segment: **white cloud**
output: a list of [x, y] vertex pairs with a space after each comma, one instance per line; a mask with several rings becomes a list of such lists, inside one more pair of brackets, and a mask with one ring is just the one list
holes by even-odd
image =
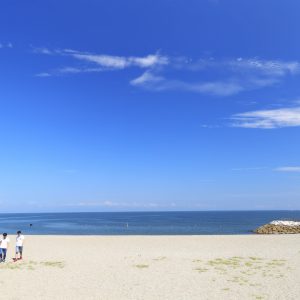
[[74, 74], [82, 72], [82, 70], [78, 68], [70, 67], [66, 67], [59, 69], [59, 72], [62, 73], [70, 73]]
[[[38, 48], [33, 48], [33, 53], [39, 54], [52, 55], [64, 56], [72, 58], [78, 61], [84, 61], [88, 64], [84, 65], [81, 63], [80, 67], [74, 66], [69, 66], [56, 69], [50, 72], [44, 72], [37, 75], [39, 76], [45, 74], [55, 75], [66, 74], [73, 74], [95, 72], [115, 70], [122, 70], [127, 68], [134, 67], [145, 69], [149, 69], [156, 68], [167, 65], [169, 61], [168, 57], [161, 55], [158, 53], [140, 57], [136, 56], [118, 56], [99, 54], [93, 54], [86, 52], [82, 52], [70, 49], [56, 50], [51, 50], [44, 47]], [[92, 67], [91, 64], [94, 64], [95, 67]]]
[[259, 110], [242, 113], [233, 115], [231, 118], [233, 122], [231, 126], [236, 127], [251, 128], [270, 129], [288, 127], [293, 127], [300, 126], [300, 107], [293, 107], [289, 108], [285, 108], [265, 110]]
[[242, 168], [233, 168], [232, 171], [254, 171], [266, 169], [266, 167], [246, 167]]
[[68, 67], [64, 67], [57, 70], [56, 71], [57, 74], [70, 74], [85, 73], [100, 72], [104, 70], [101, 68], [82, 68]]
[[118, 202], [106, 200], [107, 201], [83, 201], [78, 203], [72, 204], [70, 204], [70, 206], [91, 207], [101, 207], [112, 208], [119, 209], [117, 208], [123, 209], [127, 209], [125, 208], [132, 209], [147, 209], [156, 208], [175, 207], [176, 203], [171, 202], [173, 203], [164, 204], [164, 205], [154, 202], [141, 203], [137, 202]]
[[[230, 96], [244, 91], [262, 88], [274, 85], [280, 83], [286, 76], [300, 74], [300, 61], [265, 60], [256, 58], [242, 58], [222, 60], [217, 60], [212, 57], [205, 59], [194, 60], [186, 57], [170, 57], [159, 53], [142, 56], [120, 56], [77, 51], [72, 49], [53, 50], [43, 47], [39, 48], [34, 48], [34, 53], [63, 56], [73, 59], [74, 65], [39, 74], [47, 73], [52, 75], [71, 74], [118, 70], [122, 70], [133, 67], [144, 69], [144, 73], [130, 81], [130, 85], [156, 91], [179, 90], [218, 96]], [[202, 80], [204, 71], [208, 71], [212, 76], [210, 80], [206, 81]], [[186, 79], [186, 72], [192, 72], [192, 79]], [[171, 73], [173, 77], [166, 75]]]
[[118, 69], [123, 69], [128, 66], [127, 65], [127, 60], [122, 57], [115, 56], [101, 55], [83, 54], [77, 53], [73, 53], [75, 54], [71, 54], [74, 58], [91, 62], [93, 62], [104, 67]]
[[227, 96], [231, 95], [236, 94], [244, 90], [244, 88], [240, 83], [234, 82], [225, 82], [217, 81], [215, 82], [207, 82], [196, 84], [186, 83], [186, 90], [202, 93], [220, 96]]
[[168, 57], [157, 54], [153, 55], [149, 55], [145, 57], [129, 57], [129, 62], [130, 62], [140, 67], [147, 68], [155, 66], [163, 65], [167, 65], [169, 62], [169, 61]]
[[206, 69], [221, 69], [230, 72], [249, 75], [250, 74], [261, 75], [270, 77], [278, 77], [290, 74], [300, 73], [300, 61], [294, 61], [272, 60], [253, 58], [241, 58], [232, 59], [218, 60], [213, 57], [202, 59], [194, 60], [189, 58], [183, 57], [172, 58], [172, 65], [179, 69], [186, 69], [194, 71], [200, 71]]
[[228, 65], [238, 70], [258, 71], [263, 73], [267, 75], [276, 76], [282, 76], [288, 74], [294, 74], [300, 72], [300, 63], [297, 61], [291, 61], [271, 60], [253, 59], [247, 59], [239, 58], [228, 62]]
[[243, 88], [239, 83], [235, 82], [199, 82], [192, 83], [178, 80], [167, 79], [161, 76], [156, 75], [148, 71], [146, 71], [140, 76], [134, 79], [129, 83], [134, 86], [138, 86], [158, 91], [169, 90], [181, 90], [199, 93], [215, 95], [220, 96], [226, 96], [235, 94], [241, 91]]
[[[151, 73], [147, 70], [144, 74], [130, 81], [133, 86], [139, 86], [144, 88], [158, 91], [169, 90], [183, 90], [191, 92], [201, 93], [220, 96], [228, 96], [237, 94], [243, 91], [262, 88], [280, 83], [285, 75], [289, 74], [294, 75], [300, 71], [300, 63], [296, 61], [282, 61], [278, 60], [274, 61], [268, 60], [248, 59], [224, 60], [218, 61], [213, 58], [205, 59], [194, 61], [188, 58], [180, 57], [175, 58], [169, 58], [169, 65], [165, 68], [173, 68], [180, 71], [192, 71], [195, 77], [202, 77], [202, 73], [206, 70], [216, 73], [216, 78], [220, 77], [219, 79], [208, 81], [210, 82], [194, 82], [178, 79], [178, 73], [176, 79], [168, 78], [162, 76], [164, 69], [159, 71], [155, 70], [156, 74]], [[218, 75], [222, 69], [222, 76]]]
[[144, 86], [151, 85], [157, 83], [162, 82], [165, 80], [164, 77], [155, 75], [148, 71], [146, 71], [140, 76], [130, 81], [131, 84], [135, 86]]
[[215, 125], [207, 124], [204, 124], [200, 125], [200, 127], [210, 129], [220, 128], [220, 125]]
[[37, 77], [49, 77], [52, 75], [48, 72], [42, 72], [35, 75]]
[[300, 172], [300, 166], [286, 166], [284, 167], [279, 167], [275, 169], [275, 171], [284, 172]]
[[55, 50], [51, 50], [45, 47], [34, 47], [33, 52], [37, 54], [57, 55], [66, 56], [70, 56], [78, 60], [81, 60], [93, 63], [109, 69], [122, 69], [130, 67], [148, 68], [163, 65], [168, 65], [169, 61], [168, 57], [160, 55], [158, 53], [140, 57], [134, 56], [118, 56], [102, 54], [94, 54], [87, 52], [82, 52], [71, 49]]
[[0, 43], [0, 49], [7, 48], [13, 48], [13, 44], [10, 42], [6, 43]]
[[124, 69], [129, 67], [133, 67], [148, 68], [168, 64], [168, 58], [164, 56], [158, 54], [145, 56], [146, 57], [129, 57], [119, 56], [103, 55], [87, 54], [78, 52], [71, 52], [70, 55], [77, 59], [95, 63], [103, 67], [111, 69]]
[[104, 70], [101, 68], [90, 68], [82, 67], [84, 68], [70, 67], [64, 67], [59, 69], [58, 69], [50, 71], [51, 72], [44, 72], [36, 74], [35, 76], [40, 77], [44, 77], [57, 76], [67, 74], [74, 74], [87, 73], [91, 73], [100, 72]]
[[55, 51], [53, 51], [45, 47], [33, 47], [33, 53], [39, 54], [43, 54], [50, 55], [55, 54]]

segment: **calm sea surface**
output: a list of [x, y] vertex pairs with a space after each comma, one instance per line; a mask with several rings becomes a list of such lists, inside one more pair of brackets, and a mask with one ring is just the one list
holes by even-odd
[[300, 220], [300, 211], [247, 211], [223, 212], [219, 211], [217, 212], [132, 212], [110, 213], [43, 213], [21, 214], [0, 214], [0, 232], [14, 233], [18, 230], [22, 230], [25, 234], [90, 235], [192, 235], [215, 234], [251, 234], [252, 230], [264, 224], [276, 219], [285, 219]]

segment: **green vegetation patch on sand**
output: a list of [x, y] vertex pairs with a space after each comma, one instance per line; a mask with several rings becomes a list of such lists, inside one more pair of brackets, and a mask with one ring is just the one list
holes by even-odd
[[[256, 290], [258, 289], [263, 289], [268, 283], [268, 279], [277, 280], [284, 278], [284, 271], [286, 268], [286, 260], [282, 259], [269, 259], [251, 256], [249, 257], [245, 257], [233, 256], [235, 257], [223, 258], [218, 258], [207, 260], [196, 259], [192, 262], [198, 265], [194, 270], [200, 273], [209, 273], [213, 271], [211, 280], [215, 283], [216, 279], [215, 275], [216, 273], [221, 277], [217, 278], [224, 282], [224, 278], [228, 282], [234, 283], [237, 287], [246, 285]], [[259, 295], [255, 294], [251, 295], [256, 299], [265, 299], [266, 295]], [[226, 290], [226, 288], [221, 290]]]
[[40, 262], [40, 264], [48, 267], [51, 267], [64, 268], [65, 265], [64, 262], [60, 261], [43, 261], [45, 262]]
[[43, 266], [50, 267], [60, 268], [64, 268], [65, 267], [65, 263], [62, 261], [44, 261], [40, 262], [29, 260], [31, 261], [26, 261], [22, 260], [24, 261], [10, 262], [0, 264], [0, 271], [1, 269], [18, 270], [34, 270]]
[[149, 268], [149, 265], [145, 264], [138, 264], [134, 266], [137, 268], [142, 269]]
[[155, 261], [161, 261], [166, 259], [166, 257], [165, 256], [161, 256], [156, 258], [152, 259]]

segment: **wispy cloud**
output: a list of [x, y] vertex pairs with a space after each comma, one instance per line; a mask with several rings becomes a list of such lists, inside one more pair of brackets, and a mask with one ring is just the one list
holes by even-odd
[[[262, 88], [278, 84], [287, 76], [294, 76], [300, 73], [300, 62], [296, 61], [270, 60], [266, 60], [255, 58], [243, 58], [219, 60], [211, 57], [206, 59], [193, 59], [186, 57], [172, 57], [158, 53], [141, 56], [121, 56], [78, 51], [71, 49], [57, 49], [53, 50], [43, 47], [39, 48], [33, 48], [33, 52], [37, 54], [60, 56], [71, 58], [71, 65], [58, 68], [55, 68], [51, 71], [41, 72], [38, 76], [43, 77], [48, 77], [39, 75], [41, 74], [58, 75], [88, 73], [95, 72], [124, 70], [130, 68], [144, 69], [143, 73], [130, 81], [131, 85], [137, 87], [155, 91], [172, 91], [180, 90], [189, 92], [220, 96], [230, 96], [244, 91]], [[210, 73], [210, 80], [202, 80], [204, 71]], [[191, 76], [186, 76], [187, 71]]]
[[300, 172], [300, 166], [285, 166], [283, 167], [279, 167], [273, 170], [280, 172]]
[[241, 168], [233, 168], [232, 171], [254, 171], [263, 170], [267, 168], [265, 167], [243, 167]]
[[71, 52], [70, 55], [77, 59], [86, 61], [94, 63], [105, 68], [112, 69], [124, 69], [129, 67], [133, 67], [148, 68], [168, 64], [168, 59], [166, 56], [162, 56], [158, 54], [150, 55], [143, 57], [137, 57], [131, 56], [127, 57], [121, 56], [101, 55], [89, 54], [90, 53]]
[[46, 72], [42, 72], [35, 75], [37, 77], [49, 77], [52, 75], [50, 73]]
[[10, 42], [6, 43], [0, 43], [0, 49], [7, 48], [13, 48], [13, 44]]
[[[296, 61], [291, 61], [248, 59], [244, 59], [240, 58], [232, 60], [215, 60], [214, 58], [194, 60], [183, 57], [178, 58], [169, 58], [170, 63], [167, 67], [177, 70], [177, 78], [163, 77], [161, 68], [158, 73], [157, 70], [148, 70], [138, 77], [130, 81], [131, 85], [137, 86], [156, 91], [171, 90], [182, 90], [199, 93], [209, 94], [219, 96], [230, 96], [244, 91], [262, 88], [274, 85], [279, 83], [283, 80], [284, 76], [300, 74], [300, 63]], [[218, 79], [209, 81], [188, 81], [179, 79], [178, 70], [184, 72], [189, 71], [194, 73], [193, 77], [202, 77], [203, 71], [213, 72]], [[222, 76], [219, 75], [221, 69]]]
[[118, 209], [152, 209], [168, 207], [176, 207], [176, 203], [174, 203], [174, 202], [162, 205], [162, 204], [154, 202], [141, 203], [137, 202], [123, 202], [111, 201], [107, 200], [105, 201], [84, 201], [73, 204], [70, 204], [70, 206], [91, 207], [101, 207]]
[[273, 168], [269, 167], [247, 167], [233, 168], [230, 170], [235, 171], [240, 171], [242, 172], [247, 171], [260, 171], [264, 170], [268, 171], [285, 172], [300, 172], [300, 166], [284, 166], [280, 167]]
[[276, 109], [251, 111], [242, 113], [236, 114], [231, 117], [232, 122], [231, 126], [236, 127], [249, 128], [270, 129], [288, 127], [293, 127], [300, 126], [300, 106], [292, 107]]
[[38, 54], [44, 54], [51, 55], [56, 53], [56, 51], [51, 50], [45, 47], [32, 47], [32, 52]]
[[194, 82], [188, 82], [180, 80], [171, 79], [167, 79], [162, 76], [155, 75], [148, 71], [147, 71], [140, 76], [130, 81], [130, 85], [137, 86], [152, 90], [158, 91], [175, 90], [179, 90], [199, 93], [215, 95], [220, 96], [225, 96], [232, 95], [238, 93], [244, 89], [242, 85], [237, 82], [233, 81], [226, 81]]
[[83, 61], [87, 63], [87, 65], [79, 67], [69, 66], [70, 67], [57, 68], [50, 74], [57, 75], [63, 73], [79, 73], [96, 72], [114, 70], [122, 70], [127, 68], [134, 67], [145, 69], [148, 69], [166, 65], [169, 63], [167, 56], [160, 55], [159, 53], [138, 57], [139, 56], [118, 56], [102, 54], [95, 54], [87, 52], [82, 52], [70, 49], [64, 49], [62, 50], [58, 49], [52, 50], [45, 47], [38, 48], [33, 48], [32, 52], [36, 54], [63, 56], [70, 57], [78, 61]]
[[90, 73], [94, 73], [103, 71], [103, 69], [102, 68], [98, 68], [76, 67], [63, 67], [61, 68], [55, 69], [48, 72], [44, 72], [38, 73], [34, 76], [39, 77], [45, 77], [58, 76], [71, 74]]
[[200, 71], [206, 69], [220, 69], [242, 74], [243, 75], [248, 75], [251, 73], [255, 75], [260, 75], [276, 77], [284, 76], [289, 74], [292, 75], [300, 73], [300, 61], [271, 60], [255, 58], [243, 58], [241, 57], [233, 59], [228, 59], [218, 60], [212, 57], [204, 59], [196, 59], [196, 60], [184, 57], [172, 58], [173, 66], [179, 69], [188, 69], [192, 71]]
[[239, 58], [228, 62], [228, 65], [235, 69], [239, 71], [257, 71], [270, 76], [283, 76], [289, 74], [295, 74], [300, 72], [300, 63], [297, 61], [290, 61], [272, 60], [252, 59], [247, 59]]

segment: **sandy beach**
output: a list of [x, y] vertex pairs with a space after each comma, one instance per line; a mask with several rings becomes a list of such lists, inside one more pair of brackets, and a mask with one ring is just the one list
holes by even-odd
[[222, 299], [300, 299], [300, 235], [287, 235], [265, 236], [251, 235], [235, 236], [26, 236], [24, 260], [14, 263], [12, 259], [14, 250], [14, 240], [12, 235], [7, 262], [0, 265], [0, 273], [1, 297], [8, 299], [92, 299], [115, 300], [130, 299], [153, 300], [161, 299], [165, 300]]

